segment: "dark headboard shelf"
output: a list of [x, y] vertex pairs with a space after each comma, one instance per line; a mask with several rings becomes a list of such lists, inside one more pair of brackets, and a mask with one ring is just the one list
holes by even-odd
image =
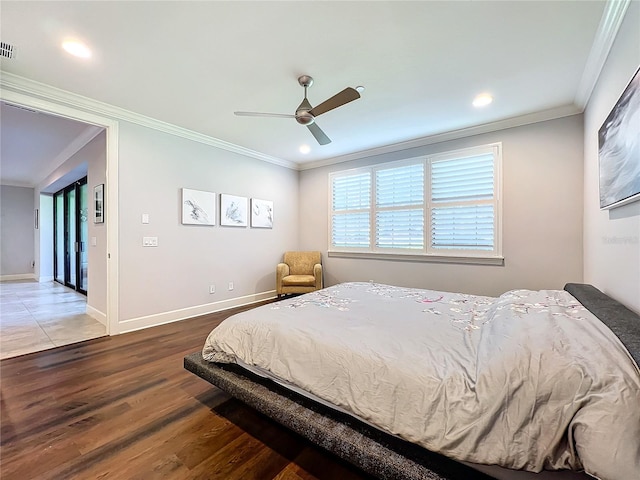
[[605, 294], [593, 286], [588, 284], [569, 283], [565, 285], [564, 289], [573, 296], [586, 308], [608, 326], [610, 330], [618, 336], [638, 365], [640, 365], [640, 316], [623, 305]]

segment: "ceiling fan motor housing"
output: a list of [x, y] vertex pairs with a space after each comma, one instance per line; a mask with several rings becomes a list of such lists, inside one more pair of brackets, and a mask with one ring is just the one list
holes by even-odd
[[309, 111], [305, 109], [301, 110], [297, 110], [296, 113], [295, 117], [297, 122], [302, 125], [309, 125], [313, 123], [315, 119], [313, 115], [309, 113]]

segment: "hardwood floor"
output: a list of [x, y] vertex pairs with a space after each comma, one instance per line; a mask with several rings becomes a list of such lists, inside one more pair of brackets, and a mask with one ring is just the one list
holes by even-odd
[[0, 475], [3, 480], [23, 479], [280, 479], [365, 479], [370, 477], [254, 411], [183, 368], [183, 357], [201, 348], [209, 331], [230, 315], [243, 309], [236, 309], [113, 337], [106, 337], [0, 361]]

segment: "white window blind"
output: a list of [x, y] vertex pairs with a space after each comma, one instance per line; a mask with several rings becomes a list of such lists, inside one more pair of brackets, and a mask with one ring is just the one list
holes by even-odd
[[495, 251], [495, 225], [496, 211], [494, 203], [495, 193], [495, 180], [494, 153], [490, 152], [469, 156], [430, 160], [431, 172], [430, 179], [431, 183], [430, 246], [434, 249]]
[[336, 251], [387, 254], [392, 253], [455, 258], [501, 258], [499, 190], [500, 143], [420, 158], [372, 166], [350, 171], [335, 172], [330, 175], [331, 195], [330, 242], [329, 251]]
[[370, 213], [369, 209], [371, 202], [371, 176], [369, 172], [333, 177], [332, 186], [332, 196], [331, 243], [333, 247], [356, 248], [370, 247]]
[[424, 174], [425, 166], [422, 162], [390, 168], [375, 169], [376, 186], [375, 190], [376, 198], [375, 232], [376, 238], [376, 246], [380, 248], [411, 249], [424, 249]]
[[431, 218], [432, 223], [431, 234], [431, 244], [433, 248], [452, 249], [481, 250], [490, 251], [494, 250], [494, 210], [492, 205], [471, 205], [468, 206], [433, 208]]

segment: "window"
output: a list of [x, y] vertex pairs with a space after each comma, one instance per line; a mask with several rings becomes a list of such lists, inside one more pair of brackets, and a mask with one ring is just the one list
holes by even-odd
[[332, 201], [333, 209], [331, 234], [332, 238], [332, 245], [338, 247], [361, 247], [368, 248], [370, 244], [370, 208], [371, 182], [369, 173], [354, 173], [356, 174], [335, 177], [332, 183]]
[[500, 218], [500, 186], [501, 144], [484, 146], [342, 172], [335, 172], [330, 175], [331, 206], [329, 254], [356, 253], [374, 255], [396, 254], [421, 258], [436, 257], [440, 259], [447, 257], [457, 260], [486, 258], [501, 259]]
[[405, 165], [375, 169], [375, 223], [376, 247], [387, 249], [424, 249], [424, 162]]

